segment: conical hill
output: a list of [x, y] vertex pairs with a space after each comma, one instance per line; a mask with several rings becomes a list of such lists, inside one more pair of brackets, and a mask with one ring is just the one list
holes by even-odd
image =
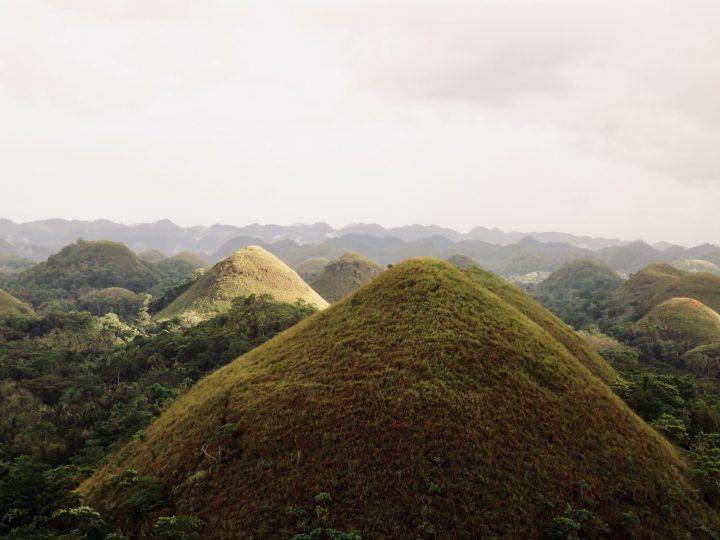
[[668, 340], [683, 344], [689, 349], [697, 346], [720, 342], [720, 316], [717, 312], [695, 299], [682, 297], [668, 300], [655, 307], [644, 317], [634, 325], [634, 329], [636, 337], [646, 336], [655, 339]]
[[421, 258], [398, 264], [346, 299], [303, 322], [202, 380], [169, 408], [140, 438], [132, 442], [80, 488], [87, 503], [125, 523], [133, 519], [126, 503], [151, 476], [161, 481], [176, 515], [195, 515], [207, 522], [207, 538], [282, 538], [300, 534], [339, 538], [338, 531], [355, 531], [363, 538], [539, 538], [571, 508], [584, 510], [593, 518], [582, 526], [607, 525], [609, 538], [631, 533], [644, 538], [682, 538], [701, 521], [714, 528], [718, 519], [696, 497], [687, 480], [684, 463], [670, 444], [642, 421], [549, 330], [526, 314], [543, 309], [482, 273], [465, 273], [437, 259]]
[[231, 256], [218, 262], [188, 289], [154, 317], [159, 320], [180, 316], [197, 321], [206, 319], [228, 310], [234, 298], [252, 294], [269, 294], [278, 301], [292, 303], [301, 300], [314, 305], [321, 309], [327, 306], [327, 302], [308, 286], [295, 272], [279, 259], [259, 246], [249, 246], [238, 251]]
[[346, 253], [336, 260], [329, 262], [322, 273], [313, 281], [312, 286], [319, 294], [329, 302], [335, 302], [369, 282], [380, 274], [384, 269], [381, 265], [357, 253]]

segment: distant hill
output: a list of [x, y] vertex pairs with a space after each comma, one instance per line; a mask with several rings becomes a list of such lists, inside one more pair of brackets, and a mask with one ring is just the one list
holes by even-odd
[[568, 324], [578, 329], [586, 329], [595, 324], [609, 313], [612, 297], [625, 281], [604, 263], [589, 258], [566, 263], [530, 290], [532, 296]]
[[720, 267], [714, 263], [706, 260], [698, 259], [679, 259], [670, 262], [670, 265], [678, 269], [689, 272], [704, 272], [716, 275], [720, 275]]
[[456, 254], [447, 258], [448, 262], [453, 265], [460, 269], [465, 269], [470, 268], [474, 266], [480, 266], [479, 262], [473, 258], [466, 255], [460, 254]]
[[110, 241], [79, 241], [65, 247], [56, 254], [49, 257], [47, 261], [36, 265], [15, 276], [7, 285], [14, 294], [36, 306], [52, 300], [75, 300], [81, 295], [91, 290], [112, 287], [121, 287], [136, 292], [145, 292], [157, 285], [161, 277], [159, 272], [150, 265], [142, 261], [129, 249], [121, 243]]
[[17, 255], [5, 254], [0, 256], [0, 274], [15, 274], [34, 266], [36, 263], [30, 259]]
[[35, 312], [31, 307], [4, 291], [0, 289], [0, 316], [35, 316]]
[[324, 271], [325, 267], [330, 261], [329, 259], [322, 257], [313, 257], [300, 262], [295, 266], [295, 270], [308, 284], [312, 285], [313, 281]]
[[217, 263], [185, 291], [154, 317], [159, 320], [181, 316], [193, 321], [203, 320], [228, 310], [234, 298], [254, 294], [270, 294], [275, 300], [290, 303], [301, 300], [314, 305], [321, 309], [327, 306], [326, 302], [299, 277], [295, 272], [279, 259], [259, 246], [247, 246], [231, 256]]
[[632, 275], [622, 287], [616, 292], [615, 301], [619, 309], [624, 310], [627, 316], [637, 319], [643, 316], [655, 306], [669, 299], [676, 297], [685, 297], [697, 299], [716, 311], [720, 310], [720, 276], [699, 272], [686, 272], [678, 269], [668, 264], [658, 263], [651, 265]]
[[539, 285], [537, 289], [540, 293], [556, 296], [564, 296], [587, 295], [599, 290], [615, 291], [624, 283], [623, 279], [614, 271], [604, 263], [590, 259], [583, 259], [564, 264]]
[[186, 251], [164, 259], [154, 264], [155, 268], [162, 274], [165, 279], [166, 284], [176, 284], [184, 280], [199, 268], [205, 270], [209, 269], [210, 265], [204, 258], [193, 252]]
[[720, 377], [720, 341], [699, 346], [685, 353], [682, 358], [687, 369], [699, 375], [716, 378]]
[[79, 297], [76, 304], [77, 309], [81, 311], [87, 311], [97, 316], [101, 316], [112, 312], [122, 319], [126, 319], [130, 320], [135, 319], [144, 302], [144, 296], [133, 292], [127, 289], [119, 287], [111, 287], [87, 292]]
[[626, 272], [635, 272], [655, 262], [667, 260], [667, 254], [652, 247], [644, 242], [639, 241], [620, 246], [614, 246], [605, 248], [598, 251], [596, 257], [617, 271]]
[[699, 301], [691, 298], [673, 298], [663, 302], [655, 307], [634, 325], [634, 330], [636, 338], [646, 337], [656, 341], [657, 339], [676, 342], [687, 349], [720, 341], [720, 315], [716, 312]]
[[[174, 403], [154, 423], [79, 488], [86, 503], [124, 524], [139, 526], [131, 512], [118, 501], [139, 499], [148, 485], [163, 489], [176, 515], [195, 515], [207, 522], [206, 538], [281, 537], [300, 534], [310, 538], [538, 538], [568, 530], [583, 537], [606, 537], [686, 538], [699, 521], [717, 529], [719, 517], [701, 501], [688, 481], [687, 466], [672, 446], [639, 418], [571, 350], [588, 347], [570, 332], [560, 341], [522, 310], [544, 311], [498, 279], [474, 269], [463, 272], [440, 260], [421, 258], [398, 264], [346, 299], [303, 322], [204, 379]], [[604, 361], [589, 350], [598, 368]]]
[[166, 254], [161, 251], [154, 249], [149, 249], [138, 253], [138, 257], [145, 262], [151, 263], [155, 264], [168, 258]]
[[329, 262], [325, 267], [323, 272], [313, 281], [312, 286], [324, 299], [331, 303], [335, 302], [369, 282], [379, 275], [385, 268], [371, 260], [356, 253], [346, 253], [336, 260]]

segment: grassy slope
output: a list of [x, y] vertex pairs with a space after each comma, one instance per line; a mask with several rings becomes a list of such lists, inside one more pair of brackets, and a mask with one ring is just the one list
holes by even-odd
[[616, 300], [619, 306], [627, 309], [633, 303], [637, 304], [637, 308], [640, 315], [644, 315], [654, 307], [671, 298], [680, 297], [696, 298], [716, 311], [720, 311], [720, 277], [700, 272], [689, 273], [675, 268], [667, 264], [659, 263], [651, 265], [631, 276], [627, 282], [617, 291]]
[[34, 310], [29, 306], [11, 295], [0, 289], [0, 316], [4, 316], [8, 315], [15, 316], [36, 316]]
[[[122, 496], [111, 477], [129, 468], [160, 477], [171, 491], [178, 513], [199, 515], [209, 523], [208, 538], [276, 538], [297, 531], [297, 519], [287, 509], [312, 508], [313, 495], [327, 491], [333, 498], [326, 524], [344, 530], [357, 530], [366, 538], [404, 538], [428, 535], [438, 538], [539, 537], [545, 525], [568, 504], [594, 507], [616, 532], [624, 511], [640, 514], [645, 538], [680, 537], [697, 521], [718, 521], [694, 496], [685, 478], [685, 465], [668, 443], [644, 423], [549, 332], [521, 312], [542, 309], [486, 272], [464, 273], [436, 259], [414, 259], [397, 265], [349, 298], [307, 320], [201, 381], [148, 429], [146, 440], [132, 442], [106, 467], [81, 486], [87, 501], [112, 514], [118, 511]], [[215, 435], [217, 425], [233, 425], [234, 435], [223, 440]]]
[[292, 303], [300, 299], [321, 309], [327, 306], [326, 302], [314, 291], [291, 269], [276, 257], [260, 247], [248, 246], [216, 264], [191, 287], [155, 316], [159, 321], [177, 316], [185, 316], [192, 319], [203, 320], [228, 310], [234, 298], [251, 294], [270, 294], [278, 301]]
[[497, 295], [528, 318], [540, 326], [560, 344], [564, 346], [570, 354], [579, 360], [594, 374], [608, 384], [614, 383], [618, 378], [617, 373], [582, 340], [575, 333], [569, 326], [527, 295], [494, 274], [478, 267], [466, 269], [465, 273], [478, 284]]
[[317, 291], [321, 296], [331, 303], [335, 302], [366, 284], [383, 272], [384, 268], [375, 262], [357, 253], [345, 253], [340, 258], [327, 264], [324, 271], [320, 274], [312, 284], [313, 289]]
[[712, 309], [697, 300], [689, 298], [673, 298], [656, 306], [634, 326], [635, 332], [638, 336], [650, 334], [657, 334], [661, 339], [684, 343], [691, 347], [712, 343], [720, 340], [720, 315]]

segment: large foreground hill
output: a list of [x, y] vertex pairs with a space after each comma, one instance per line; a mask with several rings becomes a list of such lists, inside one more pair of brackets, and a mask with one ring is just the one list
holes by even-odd
[[364, 538], [536, 538], [574, 523], [574, 534], [684, 539], [699, 522], [717, 527], [717, 518], [699, 499], [687, 480], [685, 464], [673, 447], [626, 407], [598, 375], [611, 378], [613, 371], [541, 307], [487, 273], [472, 268], [465, 273], [444, 262], [424, 257], [399, 264], [336, 305], [316, 315], [204, 379], [177, 401], [146, 431], [80, 488], [88, 503], [125, 523], [139, 525], [124, 503], [153, 477], [160, 481], [175, 514], [198, 516], [207, 522], [207, 538], [281, 538], [304, 532], [309, 539], [340, 531], [356, 531]]

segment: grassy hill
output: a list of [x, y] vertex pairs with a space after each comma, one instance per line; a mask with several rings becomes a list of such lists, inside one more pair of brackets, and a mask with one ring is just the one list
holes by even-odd
[[689, 272], [704, 272], [716, 275], [720, 275], [720, 267], [714, 263], [706, 260], [698, 259], [679, 259], [669, 263], [673, 266], [678, 269]]
[[290, 268], [276, 257], [258, 246], [248, 246], [216, 264], [198, 279], [195, 283], [155, 316], [158, 321], [181, 315], [191, 321], [203, 320], [228, 310], [234, 298], [255, 294], [269, 294], [278, 301], [292, 303], [301, 300], [314, 305], [321, 309], [327, 306], [326, 302], [314, 291]]
[[667, 300], [656, 306], [646, 315], [633, 326], [636, 337], [647, 337], [651, 336], [685, 345], [688, 348], [720, 341], [720, 315], [712, 309], [695, 299], [681, 297]]
[[163, 275], [166, 286], [174, 285], [181, 282], [189, 276], [196, 270], [200, 268], [206, 270], [210, 268], [210, 264], [204, 259], [196, 253], [186, 251], [164, 259], [156, 263], [155, 266], [159, 272]]
[[0, 316], [35, 316], [34, 310], [29, 306], [1, 289], [0, 290]]
[[322, 257], [314, 257], [304, 260], [295, 266], [295, 270], [310, 286], [324, 270], [326, 265], [331, 261], [329, 259]]
[[702, 376], [706, 376], [716, 378], [720, 375], [720, 341], [717, 342], [698, 346], [685, 353], [682, 358], [686, 368], [693, 372]]
[[36, 306], [52, 300], [72, 301], [92, 289], [99, 289], [111, 287], [121, 287], [136, 292], [148, 291], [158, 284], [161, 277], [159, 272], [149, 264], [144, 262], [122, 243], [108, 241], [87, 241], [79, 240], [74, 244], [68, 245], [56, 254], [49, 257], [46, 262], [38, 264], [14, 277], [12, 281], [7, 282], [10, 292]]
[[658, 263], [651, 265], [632, 275], [622, 287], [617, 291], [614, 301], [618, 309], [625, 312], [627, 316], [637, 319], [643, 316], [656, 306], [669, 299], [677, 297], [685, 297], [697, 299], [716, 311], [720, 311], [720, 277], [702, 272], [687, 272], [676, 268], [668, 264]]
[[329, 262], [323, 271], [312, 284], [313, 289], [319, 293], [326, 300], [331, 303], [335, 302], [369, 282], [383, 272], [384, 268], [370, 259], [356, 253], [345, 253], [339, 259]]
[[134, 319], [137, 315], [144, 303], [144, 295], [136, 293], [124, 288], [116, 287], [102, 289], [89, 291], [78, 298], [77, 304], [77, 308], [82, 311], [87, 311], [97, 316], [101, 316], [110, 313], [114, 313], [123, 319], [130, 320]]
[[590, 294], [599, 290], [608, 290], [613, 291], [619, 288], [624, 282], [620, 276], [604, 263], [590, 259], [584, 259], [567, 263], [554, 272], [544, 281], [537, 288], [539, 292], [556, 296], [570, 296]]
[[132, 513], [134, 501], [147, 501], [148, 490], [167, 497], [171, 513], [205, 519], [207, 538], [351, 538], [340, 533], [355, 531], [364, 538], [536, 538], [569, 530], [583, 537], [608, 537], [685, 538], [700, 521], [717, 528], [719, 518], [701, 502], [687, 480], [685, 464], [671, 445], [640, 419], [571, 351], [589, 349], [572, 333], [554, 337], [562, 324], [520, 293], [484, 271], [471, 269], [465, 273], [437, 259], [423, 258], [400, 263], [345, 300], [299, 324], [204, 379], [171, 406], [147, 430], [80, 487], [86, 502], [124, 523], [137, 523]]

